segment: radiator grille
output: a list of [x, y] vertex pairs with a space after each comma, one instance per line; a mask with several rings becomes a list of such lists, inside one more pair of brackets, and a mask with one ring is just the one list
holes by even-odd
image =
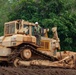
[[43, 41], [42, 43], [41, 41], [41, 46], [45, 49], [49, 49], [49, 42], [47, 42]]
[[49, 42], [45, 42], [45, 49], [49, 49]]
[[44, 46], [44, 42], [41, 42], [41, 46]]

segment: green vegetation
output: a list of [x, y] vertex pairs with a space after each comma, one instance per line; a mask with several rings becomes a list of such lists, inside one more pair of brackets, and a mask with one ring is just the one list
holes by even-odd
[[58, 28], [58, 32], [61, 44], [62, 51], [63, 50], [71, 50], [75, 51], [76, 50], [75, 45], [76, 47], [76, 40], [75, 42], [76, 38], [76, 0], [0, 0], [0, 35], [4, 34], [3, 33], [3, 23], [7, 21], [19, 19], [23, 19], [31, 22], [34, 22], [38, 21], [41, 26], [44, 27], [49, 28], [50, 30], [49, 35], [49, 37], [53, 37], [52, 36], [50, 33], [51, 33], [51, 29], [53, 26], [57, 26]]

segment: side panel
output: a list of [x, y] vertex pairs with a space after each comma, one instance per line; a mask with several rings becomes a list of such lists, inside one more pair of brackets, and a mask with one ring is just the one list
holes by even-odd
[[23, 38], [23, 42], [28, 42], [36, 44], [36, 37], [27, 35], [28, 36], [24, 35]]
[[6, 47], [17, 46], [21, 44], [26, 42], [31, 43], [37, 44], [36, 43], [36, 37], [28, 35], [17, 34], [17, 35], [10, 36], [6, 36], [3, 40], [2, 42], [2, 46]]
[[9, 48], [1, 47], [0, 50], [0, 56], [9, 56], [7, 55], [11, 54], [11, 49]]
[[7, 36], [9, 37], [5, 37], [2, 42], [2, 46], [9, 47], [7, 46], [11, 46], [11, 36]]

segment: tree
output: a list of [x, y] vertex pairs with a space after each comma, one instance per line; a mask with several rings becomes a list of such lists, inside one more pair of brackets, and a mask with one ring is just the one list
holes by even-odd
[[[45, 28], [49, 28], [50, 29], [49, 36], [49, 37], [53, 37], [52, 36], [51, 28], [54, 26], [57, 26], [58, 28], [58, 32], [60, 40], [61, 45], [61, 49], [64, 50], [69, 49], [67, 50], [71, 50], [74, 49], [75, 51], [76, 42], [75, 44], [76, 32], [76, 12], [75, 14], [76, 8], [76, 0], [68, 0], [70, 1], [66, 0], [10, 0], [6, 2], [5, 2], [6, 0], [5, 1], [1, 0], [2, 2], [1, 5], [0, 6], [2, 6], [1, 9], [0, 14], [2, 17], [0, 20], [2, 24], [3, 23], [6, 21], [14, 20], [19, 19], [23, 19], [31, 22], [35, 22], [38, 21], [41, 26]], [[5, 3], [4, 7], [3, 5], [2, 7], [3, 4], [2, 3]], [[2, 33], [3, 28], [1, 31]], [[3, 16], [1, 15], [4, 14]], [[2, 35], [1, 33], [0, 35]], [[4, 9], [6, 10], [3, 10]]]

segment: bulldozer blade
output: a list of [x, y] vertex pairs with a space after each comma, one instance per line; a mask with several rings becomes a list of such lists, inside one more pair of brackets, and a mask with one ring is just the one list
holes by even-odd
[[25, 61], [19, 60], [17, 63], [21, 66], [44, 66], [48, 67], [46, 66], [50, 67], [63, 68], [73, 68], [74, 66], [73, 65], [69, 65], [64, 63], [59, 63], [58, 61], [54, 62], [53, 62], [46, 60], [37, 60]]

